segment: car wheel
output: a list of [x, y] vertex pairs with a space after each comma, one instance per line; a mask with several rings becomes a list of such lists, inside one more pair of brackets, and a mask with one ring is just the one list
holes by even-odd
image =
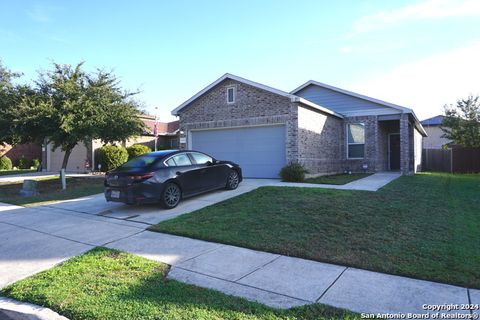
[[237, 171], [232, 169], [228, 176], [226, 184], [226, 189], [229, 190], [233, 190], [237, 188], [239, 184], [239, 176]]
[[179, 186], [177, 184], [173, 183], [168, 183], [165, 187], [161, 195], [161, 203], [164, 208], [169, 209], [175, 208], [177, 206], [181, 199], [181, 190]]

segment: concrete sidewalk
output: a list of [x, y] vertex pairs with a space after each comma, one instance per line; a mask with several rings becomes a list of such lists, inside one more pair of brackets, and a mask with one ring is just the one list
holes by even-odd
[[112, 242], [107, 247], [125, 251], [172, 265], [169, 278], [199, 286], [213, 289], [259, 302], [276, 308], [288, 308], [317, 302], [361, 313], [423, 313], [428, 312], [421, 307], [425, 304], [457, 304], [480, 303], [480, 291], [449, 285], [419, 280], [296, 258], [171, 235], [146, 231], [127, 238]]

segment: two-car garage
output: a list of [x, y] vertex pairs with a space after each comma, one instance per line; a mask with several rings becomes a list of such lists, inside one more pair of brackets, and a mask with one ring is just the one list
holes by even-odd
[[189, 147], [194, 150], [202, 151], [213, 156], [219, 160], [229, 160], [239, 164], [242, 168], [244, 177], [249, 178], [278, 178], [279, 171], [286, 163], [286, 130], [285, 125], [271, 125], [267, 126], [238, 127], [232, 128], [193, 130], [189, 131]]

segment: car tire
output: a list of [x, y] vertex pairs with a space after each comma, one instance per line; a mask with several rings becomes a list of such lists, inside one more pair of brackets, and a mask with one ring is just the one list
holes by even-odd
[[239, 184], [239, 175], [237, 171], [232, 169], [228, 175], [227, 178], [226, 185], [226, 189], [229, 190], [233, 190], [237, 188]]
[[163, 208], [168, 209], [172, 209], [176, 207], [180, 201], [181, 199], [182, 193], [180, 187], [175, 183], [171, 182], [167, 184], [163, 190], [161, 195], [160, 202]]

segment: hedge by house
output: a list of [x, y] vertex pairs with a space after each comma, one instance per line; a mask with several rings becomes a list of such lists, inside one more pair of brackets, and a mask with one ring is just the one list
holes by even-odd
[[135, 144], [127, 148], [128, 156], [129, 161], [131, 159], [152, 151], [150, 147], [143, 145], [139, 144]]
[[32, 167], [37, 170], [38, 170], [38, 169], [41, 165], [41, 161], [38, 159], [33, 159], [31, 164], [31, 168]]
[[30, 167], [30, 161], [22, 155], [17, 161], [17, 167], [20, 169], [29, 169]]
[[114, 145], [106, 145], [96, 150], [96, 155], [97, 163], [101, 165], [101, 171], [107, 172], [112, 170], [118, 167], [127, 161], [129, 157], [127, 150], [123, 147]]
[[300, 164], [298, 163], [292, 163], [285, 166], [281, 169], [280, 174], [282, 181], [289, 182], [303, 182], [305, 179], [305, 174], [309, 172]]
[[12, 162], [9, 157], [3, 156], [1, 157], [0, 158], [0, 170], [12, 170]]

